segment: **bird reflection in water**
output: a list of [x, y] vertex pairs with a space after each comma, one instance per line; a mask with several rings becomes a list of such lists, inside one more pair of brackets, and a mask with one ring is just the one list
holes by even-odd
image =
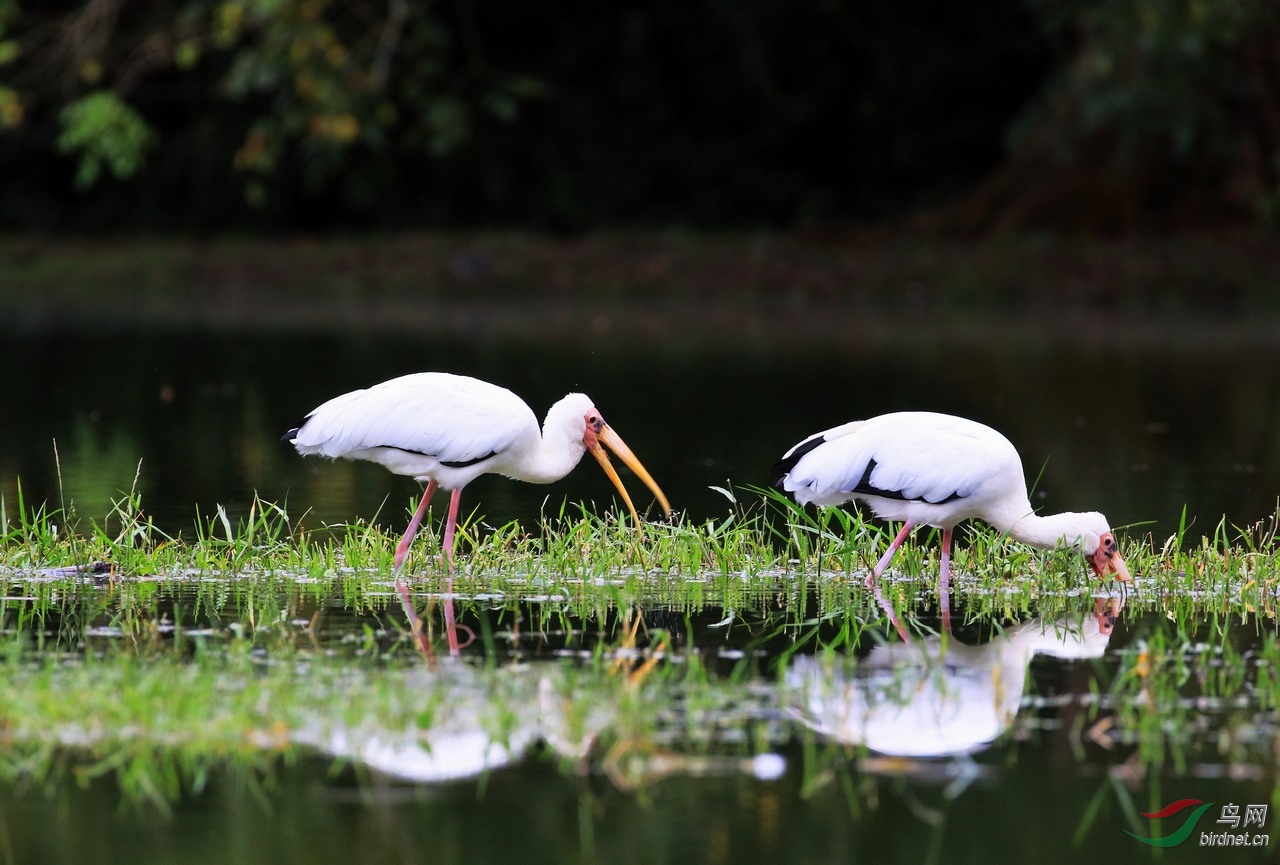
[[786, 680], [793, 693], [792, 712], [803, 724], [839, 743], [861, 745], [878, 754], [905, 758], [928, 758], [967, 755], [988, 746], [1008, 730], [1017, 716], [1031, 660], [1039, 654], [1065, 659], [1098, 658], [1104, 653], [1124, 602], [1120, 597], [1096, 599], [1092, 612], [1055, 619], [1035, 618], [1004, 630], [1003, 634], [981, 645], [964, 645], [948, 633], [912, 639], [887, 601], [877, 591], [877, 596], [903, 640], [874, 646], [868, 656], [857, 661], [836, 655], [795, 657], [790, 665]]

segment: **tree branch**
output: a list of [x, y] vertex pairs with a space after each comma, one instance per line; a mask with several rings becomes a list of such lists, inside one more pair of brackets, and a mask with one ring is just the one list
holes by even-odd
[[369, 89], [374, 92], [380, 92], [385, 89], [392, 60], [397, 50], [408, 15], [408, 0], [389, 0], [387, 17], [374, 53], [374, 57], [370, 70], [370, 78]]

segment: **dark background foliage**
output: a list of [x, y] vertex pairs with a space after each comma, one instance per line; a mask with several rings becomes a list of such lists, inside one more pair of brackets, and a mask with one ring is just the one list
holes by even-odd
[[1212, 5], [1184, 0], [993, 0], [978, 7], [932, 0], [873, 2], [725, 0], [534, 4], [515, 0], [382, 0], [91, 0], [86, 4], [0, 1], [0, 228], [54, 230], [394, 229], [408, 227], [518, 227], [575, 231], [610, 225], [812, 228], [908, 217], [945, 230], [982, 233], [1028, 227], [1115, 232], [1275, 219], [1280, 186], [1280, 18], [1267, 0]]

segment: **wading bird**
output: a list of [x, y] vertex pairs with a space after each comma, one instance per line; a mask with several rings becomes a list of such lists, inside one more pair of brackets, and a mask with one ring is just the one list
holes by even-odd
[[940, 598], [946, 605], [953, 528], [964, 519], [980, 518], [1019, 541], [1039, 547], [1078, 546], [1099, 577], [1111, 572], [1118, 581], [1131, 579], [1105, 516], [1096, 512], [1071, 512], [1045, 516], [1035, 514], [1029, 500], [1020, 456], [1008, 439], [988, 426], [963, 418], [931, 412], [897, 412], [850, 423], [815, 434], [793, 447], [773, 467], [780, 488], [792, 494], [800, 504], [836, 505], [856, 499], [866, 504], [881, 519], [904, 522], [902, 528], [866, 580], [869, 587], [876, 583], [909, 533], [920, 523], [943, 529], [939, 582]]
[[395, 552], [395, 572], [399, 571], [431, 499], [438, 487], [452, 492], [441, 547], [452, 571], [452, 547], [462, 487], [480, 475], [492, 473], [532, 483], [550, 483], [567, 475], [590, 450], [623, 497], [634, 520], [640, 522], [635, 507], [602, 446], [607, 445], [654, 493], [668, 517], [672, 508], [655, 481], [618, 435], [607, 425], [587, 395], [570, 393], [552, 406], [540, 431], [535, 415], [525, 402], [507, 389], [470, 377], [445, 373], [420, 373], [407, 375], [335, 397], [308, 414], [303, 423], [283, 435], [301, 454], [367, 460], [426, 484], [425, 492]]

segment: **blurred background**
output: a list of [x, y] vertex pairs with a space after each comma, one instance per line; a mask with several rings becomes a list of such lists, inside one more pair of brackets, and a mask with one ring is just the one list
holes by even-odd
[[[399, 526], [415, 487], [374, 467], [303, 462], [277, 437], [328, 396], [407, 372], [433, 368], [479, 375], [517, 390], [539, 414], [564, 391], [585, 389], [687, 514], [721, 514], [727, 504], [710, 485], [768, 484], [771, 461], [809, 432], [895, 408], [944, 409], [991, 423], [1015, 440], [1044, 509], [1099, 509], [1138, 537], [1274, 520], [1280, 487], [1280, 363], [1280, 7], [1270, 0], [994, 0], [978, 8], [942, 2], [654, 2], [630, 4], [283, 0], [48, 3], [0, 1], [0, 333], [5, 359], [0, 412], [0, 495], [100, 522], [130, 489], [168, 532], [182, 532], [219, 505], [243, 514], [256, 494], [323, 522], [375, 516]], [[605, 481], [584, 470], [548, 489], [479, 483], [466, 500], [492, 521], [530, 517], [544, 505], [609, 496]]]
[[278, 0], [46, 3], [0, 2], [0, 162], [6, 174], [0, 221], [9, 230], [214, 231], [505, 227], [577, 233], [609, 226], [811, 229], [907, 219], [969, 235], [1031, 228], [1108, 234], [1274, 222], [1280, 176], [1280, 14], [1268, 0], [1204, 3], [1187, 0], [994, 0], [979, 11], [941, 2], [656, 2], [620, 4], [381, 0]]

